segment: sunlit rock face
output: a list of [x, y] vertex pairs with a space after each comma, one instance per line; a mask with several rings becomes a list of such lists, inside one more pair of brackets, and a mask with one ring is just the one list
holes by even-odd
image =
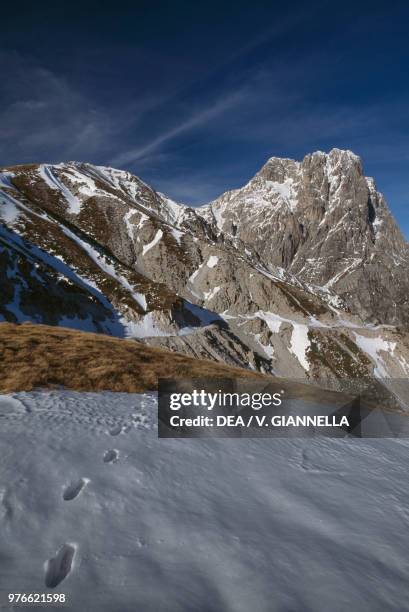
[[307, 283], [331, 289], [339, 295], [350, 308], [365, 319], [383, 323], [399, 324], [407, 327], [409, 320], [408, 292], [409, 288], [409, 254], [408, 245], [396, 224], [382, 195], [376, 189], [373, 179], [364, 176], [361, 160], [351, 152], [334, 149], [328, 154], [317, 152], [306, 156], [302, 162], [276, 158], [271, 158], [249, 183], [240, 189], [226, 193], [202, 209], [205, 218], [213, 220], [221, 230], [234, 236], [253, 249], [266, 265], [280, 266]]

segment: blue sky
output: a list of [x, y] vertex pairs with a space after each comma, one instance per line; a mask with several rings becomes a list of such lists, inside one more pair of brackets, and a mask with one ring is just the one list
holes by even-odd
[[374, 177], [405, 233], [409, 237], [409, 115], [408, 44], [409, 2], [324, 2], [262, 2], [162, 1], [31, 3], [21, 1], [14, 6], [2, 6], [2, 35], [0, 45], [0, 164], [72, 160], [88, 161], [128, 169], [175, 199], [194, 205], [206, 202], [228, 189], [243, 185], [271, 155], [301, 159], [306, 153], [336, 147], [351, 149], [362, 157], [366, 173]]

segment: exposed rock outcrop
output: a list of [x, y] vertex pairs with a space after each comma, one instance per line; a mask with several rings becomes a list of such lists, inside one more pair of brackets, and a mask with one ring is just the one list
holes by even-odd
[[306, 156], [302, 162], [272, 157], [244, 188], [228, 192], [207, 206], [199, 210], [207, 220], [215, 222], [220, 230], [241, 240], [245, 245], [249, 245], [266, 265], [272, 268], [279, 266], [308, 284], [332, 290], [355, 312], [367, 321], [403, 325], [407, 328], [409, 324], [409, 252], [408, 245], [395, 222], [382, 195], [377, 191], [373, 180], [364, 176], [361, 160], [351, 152], [334, 149], [328, 154], [317, 152]]

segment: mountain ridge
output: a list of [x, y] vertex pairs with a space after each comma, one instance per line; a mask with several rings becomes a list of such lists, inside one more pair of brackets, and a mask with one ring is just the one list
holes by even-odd
[[[0, 318], [12, 322], [31, 321], [131, 337], [192, 355], [271, 373], [332, 380], [344, 376], [379, 375], [406, 376], [409, 371], [407, 284], [408, 245], [400, 234], [383, 197], [364, 176], [360, 159], [352, 153], [335, 149], [328, 154], [313, 153], [300, 162], [270, 158], [259, 172], [242, 188], [228, 192], [206, 206], [195, 209], [172, 201], [129, 172], [81, 162], [23, 165], [0, 169], [0, 274], [3, 290], [0, 300]], [[350, 236], [338, 216], [354, 206]], [[359, 247], [363, 269], [345, 266]], [[387, 282], [381, 275], [389, 265], [393, 279]], [[400, 249], [401, 262], [392, 262], [393, 249]], [[363, 294], [358, 299], [353, 293], [358, 286]], [[368, 215], [372, 205], [376, 217]], [[331, 222], [336, 231], [324, 227]], [[371, 297], [370, 288], [378, 294]]]

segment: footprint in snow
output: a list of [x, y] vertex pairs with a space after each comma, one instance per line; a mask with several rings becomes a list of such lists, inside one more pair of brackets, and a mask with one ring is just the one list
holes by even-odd
[[65, 501], [69, 501], [73, 500], [78, 497], [78, 496], [89, 482], [89, 479], [83, 478], [72, 482], [64, 489], [63, 494], [63, 498]]
[[118, 426], [115, 426], [109, 430], [109, 434], [112, 436], [116, 436], [120, 434], [122, 430], [122, 426], [120, 425], [116, 425]]
[[71, 572], [76, 551], [76, 544], [65, 543], [58, 551], [55, 556], [47, 561], [45, 569], [46, 569], [45, 582], [46, 587], [52, 589], [56, 588]]
[[119, 457], [119, 451], [115, 449], [110, 449], [112, 450], [107, 450], [104, 454], [103, 459], [104, 463], [112, 463], [117, 461]]

